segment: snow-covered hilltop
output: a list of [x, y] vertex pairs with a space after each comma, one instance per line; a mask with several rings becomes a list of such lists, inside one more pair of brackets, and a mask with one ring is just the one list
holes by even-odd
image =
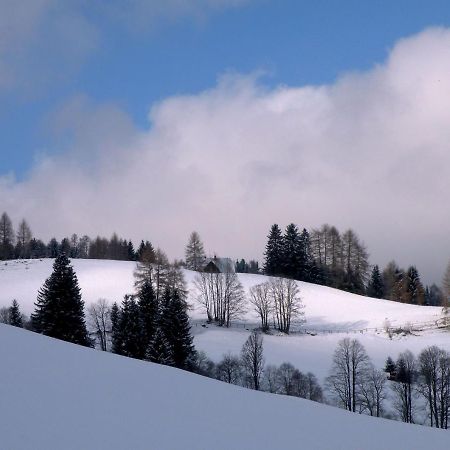
[[0, 426], [1, 448], [18, 450], [141, 449], [149, 450], [249, 449], [298, 448], [317, 449], [376, 450], [392, 448], [394, 442], [396, 449], [426, 448], [449, 449], [450, 437], [447, 431], [409, 425], [397, 422], [357, 415], [301, 399], [262, 393], [237, 387], [174, 369], [80, 347], [5, 325], [0, 325], [0, 360], [2, 364], [0, 390]]
[[[394, 326], [405, 327], [409, 324], [426, 324], [432, 326], [441, 316], [441, 308], [407, 305], [385, 300], [374, 299], [308, 283], [298, 282], [302, 299], [305, 306], [306, 323], [304, 328], [313, 331], [357, 331], [366, 330], [375, 332], [382, 330], [386, 319]], [[137, 263], [124, 261], [73, 259], [72, 264], [77, 274], [85, 303], [89, 304], [103, 297], [111, 302], [116, 301], [120, 303], [124, 295], [134, 292], [134, 283], [133, 274]], [[0, 306], [8, 306], [14, 298], [18, 300], [23, 311], [29, 315], [33, 310], [38, 290], [52, 271], [53, 259], [31, 260], [8, 261], [0, 263]], [[191, 313], [192, 320], [200, 320], [206, 317], [202, 309], [195, 300], [195, 289], [193, 283], [196, 273], [191, 271], [184, 271], [190, 293], [190, 302], [193, 306]], [[239, 274], [239, 278], [247, 293], [251, 286], [265, 281], [269, 278], [262, 275]], [[250, 325], [258, 323], [258, 317], [248, 304], [247, 312], [241, 320]]]

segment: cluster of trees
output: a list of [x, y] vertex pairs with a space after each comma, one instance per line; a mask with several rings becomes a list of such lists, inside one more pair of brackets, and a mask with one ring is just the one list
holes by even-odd
[[315, 375], [309, 372], [305, 374], [291, 364], [286, 362], [278, 366], [266, 365], [263, 353], [263, 338], [261, 332], [253, 331], [244, 344], [240, 355], [236, 356], [229, 353], [223, 356], [222, 360], [216, 364], [201, 354], [199, 369], [201, 374], [232, 384], [243, 386], [251, 389], [264, 391], [277, 394], [299, 397], [323, 403], [323, 391]]
[[[295, 280], [275, 277], [269, 281], [252, 286], [249, 291], [249, 301], [260, 318], [262, 331], [267, 332], [272, 324], [275, 329], [288, 334], [294, 321], [298, 324], [303, 323], [304, 309], [298, 285]], [[245, 311], [247, 296], [235, 272], [229, 270], [222, 273], [201, 272], [195, 277], [194, 282], [198, 302], [204, 307], [209, 322], [213, 322], [220, 326], [229, 327], [232, 319], [239, 319]]]
[[28, 323], [20, 311], [18, 303], [14, 300], [10, 308], [3, 308], [0, 312], [0, 321], [15, 326], [29, 328], [34, 331], [48, 336], [85, 346], [92, 347], [97, 345], [103, 350], [135, 358], [148, 360], [189, 370], [195, 370], [197, 356], [192, 339], [187, 311], [185, 283], [182, 272], [177, 265], [169, 264], [164, 253], [158, 249], [153, 255], [139, 263], [136, 273], [136, 294], [126, 296], [120, 306], [115, 303], [111, 306], [102, 298], [88, 308], [88, 327], [77, 277], [66, 254], [59, 254], [54, 261], [52, 273], [39, 291], [34, 311]]
[[60, 254], [64, 254], [71, 258], [109, 259], [116, 260], [128, 260], [132, 261], [139, 260], [142, 254], [151, 244], [147, 241], [141, 241], [139, 248], [136, 251], [131, 240], [127, 240], [119, 237], [114, 233], [110, 239], [102, 237], [97, 237], [93, 239], [86, 235], [79, 237], [76, 233], [59, 241], [55, 238], [50, 239], [48, 243], [34, 237], [30, 227], [25, 219], [19, 223], [17, 230], [14, 229], [11, 219], [5, 211], [0, 218], [0, 260], [18, 259], [55, 258]]
[[325, 285], [339, 289], [376, 298], [383, 298], [410, 304], [438, 306], [446, 306], [450, 297], [450, 263], [441, 289], [436, 285], [424, 286], [416, 266], [410, 266], [407, 270], [401, 269], [393, 260], [381, 271], [378, 265], [370, 267], [367, 249], [352, 228], [342, 233], [336, 227], [326, 224], [309, 232], [304, 228], [301, 233], [295, 224], [288, 225], [283, 235], [278, 225], [274, 224], [271, 228], [268, 237], [265, 252], [264, 274], [281, 276]]
[[367, 295], [376, 298], [383, 298], [399, 302], [418, 305], [441, 306], [445, 305], [445, 299], [443, 291], [435, 284], [425, 287], [422, 282], [418, 271], [415, 266], [410, 266], [406, 271], [402, 269], [393, 261], [386, 266], [382, 273], [377, 265], [374, 266], [367, 287]]
[[409, 351], [402, 352], [395, 363], [389, 356], [384, 370], [389, 373], [389, 379], [393, 381], [392, 389], [394, 393], [394, 405], [402, 421], [414, 424], [416, 412], [424, 402], [430, 426], [447, 429], [449, 425], [450, 405], [450, 352], [435, 346], [431, 346], [423, 350], [417, 358]]
[[320, 278], [317, 267], [311, 253], [311, 245], [309, 233], [305, 228], [300, 232], [294, 223], [287, 226], [284, 235], [277, 224], [272, 225], [269, 233], [264, 255], [265, 255], [264, 273], [271, 276], [282, 276], [303, 281], [317, 282]]
[[271, 321], [276, 329], [282, 332], [289, 334], [293, 320], [298, 324], [304, 323], [304, 306], [301, 300], [299, 286], [294, 280], [290, 279], [275, 277], [269, 281], [252, 286], [249, 292], [250, 297], [249, 301], [260, 318], [262, 331], [269, 331]]
[[364, 293], [369, 267], [367, 250], [354, 231], [350, 229], [341, 235], [336, 228], [325, 225], [320, 229], [316, 229], [309, 233], [305, 228], [300, 232], [297, 226], [292, 223], [287, 226], [284, 235], [277, 224], [272, 225], [269, 233], [265, 251], [264, 273], [268, 275], [282, 276], [298, 280], [322, 284], [356, 293]]
[[398, 418], [404, 422], [415, 423], [415, 415], [420, 406], [420, 398], [425, 406], [430, 425], [439, 428], [448, 428], [448, 421], [450, 410], [450, 353], [435, 346], [428, 347], [422, 351], [417, 359], [409, 350], [400, 354], [396, 363], [389, 356], [383, 371], [379, 370], [374, 367], [361, 343], [355, 339], [344, 338], [339, 342], [334, 354], [331, 372], [326, 381], [326, 386], [334, 401], [343, 408], [353, 412], [364, 413], [379, 417], [390, 417], [385, 408], [385, 402], [388, 397], [394, 399], [392, 403]]

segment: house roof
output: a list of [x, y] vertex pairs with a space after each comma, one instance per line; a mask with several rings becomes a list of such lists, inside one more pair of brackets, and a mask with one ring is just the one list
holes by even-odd
[[205, 262], [204, 263], [204, 267], [208, 266], [210, 263], [214, 264], [221, 273], [228, 272], [233, 272], [235, 271], [235, 267], [234, 263], [231, 258], [223, 258], [216, 257], [212, 258], [206, 258]]

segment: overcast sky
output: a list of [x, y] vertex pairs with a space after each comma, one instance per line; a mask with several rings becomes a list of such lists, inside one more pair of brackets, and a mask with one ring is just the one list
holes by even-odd
[[439, 282], [450, 255], [448, 196], [450, 192], [450, 27], [444, 3], [437, 1], [430, 17], [419, 1], [407, 15], [387, 3], [367, 12], [351, 0], [338, 9], [301, 2], [258, 0], [212, 0], [151, 2], [139, 1], [90, 2], [76, 1], [65, 4], [51, 0], [20, 2], [0, 0], [0, 136], [1, 152], [0, 205], [16, 222], [26, 216], [35, 234], [45, 239], [55, 235], [59, 238], [72, 233], [110, 236], [113, 232], [136, 241], [145, 238], [166, 250], [170, 257], [181, 257], [190, 231], [198, 230], [208, 252], [232, 257], [261, 258], [270, 224], [285, 226], [292, 221], [308, 229], [328, 222], [343, 230], [352, 226], [368, 247], [372, 263], [383, 265], [394, 258], [402, 265], [416, 264], [427, 282]]

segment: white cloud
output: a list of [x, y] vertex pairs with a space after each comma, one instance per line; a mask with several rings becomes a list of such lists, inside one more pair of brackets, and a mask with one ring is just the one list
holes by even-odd
[[8, 210], [17, 220], [26, 215], [37, 234], [48, 238], [54, 234], [61, 236], [72, 232], [109, 235], [114, 231], [135, 239], [148, 238], [169, 251], [171, 256], [181, 256], [189, 231], [199, 230], [209, 250], [235, 257], [260, 257], [269, 227], [274, 221], [284, 225], [292, 221], [308, 228], [329, 222], [341, 228], [354, 227], [367, 243], [374, 262], [385, 263], [394, 256], [403, 264], [416, 263], [429, 280], [438, 281], [450, 252], [448, 194], [450, 190], [450, 29], [430, 29], [396, 44], [386, 62], [367, 72], [350, 74], [330, 85], [320, 86], [265, 88], [253, 77], [224, 77], [215, 88], [197, 95], [170, 98], [154, 106], [150, 113], [151, 127], [147, 130], [137, 130], [127, 116], [113, 105], [95, 106], [83, 97], [76, 98], [56, 114], [60, 118], [55, 127], [70, 135], [73, 145], [59, 156], [40, 160], [26, 181], [3, 180], [0, 184], [0, 209]]

